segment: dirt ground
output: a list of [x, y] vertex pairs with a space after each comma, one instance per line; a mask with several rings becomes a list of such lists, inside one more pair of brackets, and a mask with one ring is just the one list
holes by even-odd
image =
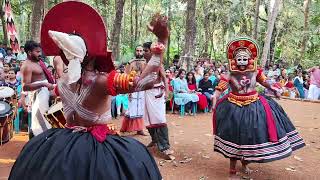
[[[161, 172], [165, 180], [196, 180], [219, 179], [227, 179], [229, 161], [220, 154], [213, 152], [213, 139], [212, 132], [211, 113], [205, 114], [201, 113], [194, 116], [186, 116], [182, 118], [174, 114], [167, 114], [169, 129], [170, 141], [175, 154], [176, 160], [171, 162], [161, 160], [157, 155], [155, 155]], [[271, 180], [280, 179], [294, 180], [298, 179], [305, 180], [311, 180], [320, 179], [320, 114], [320, 103], [301, 102], [288, 100], [280, 100], [280, 104], [283, 106], [307, 144], [306, 148], [296, 151], [291, 157], [279, 161], [263, 164], [250, 164], [249, 167], [255, 171], [247, 179]], [[0, 180], [7, 179], [11, 168], [19, 152], [28, 139], [26, 134], [21, 133], [15, 136], [11, 141], [0, 148]], [[149, 136], [141, 137], [134, 136], [146, 145], [150, 140]], [[120, 120], [115, 120], [115, 124], [119, 124]]]

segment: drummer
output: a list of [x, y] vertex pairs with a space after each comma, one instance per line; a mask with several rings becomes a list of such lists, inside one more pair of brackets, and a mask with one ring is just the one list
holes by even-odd
[[44, 117], [44, 113], [49, 109], [49, 97], [50, 95], [49, 90], [53, 90], [53, 78], [49, 72], [46, 68], [44, 63], [40, 60], [41, 50], [40, 44], [33, 41], [27, 41], [25, 45], [25, 49], [27, 54], [27, 60], [23, 64], [21, 68], [22, 78], [22, 85], [23, 91], [28, 92], [30, 99], [32, 102], [32, 117], [30, 137], [33, 137], [33, 135], [38, 135], [47, 129], [51, 128], [50, 124], [46, 121]]

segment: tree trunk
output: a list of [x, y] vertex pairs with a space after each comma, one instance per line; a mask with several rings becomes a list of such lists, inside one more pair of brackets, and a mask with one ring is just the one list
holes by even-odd
[[252, 38], [256, 40], [258, 37], [257, 38], [258, 30], [259, 18], [259, 14], [260, 0], [256, 0], [255, 8], [254, 21], [254, 26], [252, 34]]
[[131, 0], [130, 3], [130, 46], [132, 50], [133, 48], [133, 43], [134, 39], [133, 41], [134, 36], [134, 32], [133, 21], [133, 1], [135, 0]]
[[210, 12], [208, 8], [210, 6], [203, 5], [204, 19], [204, 25], [203, 23], [204, 27], [205, 36], [204, 43], [204, 48], [203, 52], [204, 54], [208, 54], [209, 44], [210, 35], [209, 31], [210, 25]]
[[118, 58], [120, 53], [119, 48], [120, 39], [121, 23], [123, 16], [123, 10], [125, 2], [125, 0], [117, 0], [115, 5], [116, 7], [116, 16], [115, 16], [113, 28], [111, 36], [111, 44], [113, 53], [112, 55], [114, 60], [118, 60], [116, 59]]
[[269, 63], [267, 61], [267, 65], [268, 65], [272, 62], [274, 62], [275, 57], [273, 56], [275, 56], [276, 40], [278, 33], [276, 26], [274, 26], [274, 27], [271, 40], [270, 43], [270, 47], [268, 59], [270, 60]]
[[[304, 0], [304, 24], [303, 37], [301, 45], [301, 58], [300, 58], [301, 60], [305, 58], [304, 57], [306, 46], [307, 41], [308, 37], [309, 25], [309, 9], [311, 2], [311, 0]], [[294, 63], [297, 64], [298, 64], [298, 62]]]
[[48, 11], [49, 6], [48, 5], [48, 0], [43, 0], [44, 3], [43, 8], [43, 13], [42, 16], [43, 14], [42, 19], [43, 21], [44, 17]]
[[37, 41], [35, 42], [40, 42], [40, 31], [41, 25], [43, 14], [44, 1], [42, 0], [34, 0], [33, 3], [32, 13], [31, 28], [31, 36], [32, 40]]
[[262, 55], [262, 67], [265, 67], [268, 59], [268, 55], [270, 48], [270, 44], [272, 36], [273, 28], [274, 30], [275, 23], [279, 10], [280, 2], [281, 4], [282, 0], [275, 0], [274, 3], [273, 8], [270, 8], [270, 12], [268, 16], [267, 32], [266, 35], [265, 42]]
[[0, 0], [1, 5], [0, 3], [1, 8], [0, 10], [1, 20], [3, 31], [3, 35], [4, 35], [3, 39], [4, 41], [3, 43], [7, 44], [8, 42], [8, 37], [6, 23], [5, 16], [4, 18], [5, 12], [3, 11], [3, 7], [2, 9], [4, 2], [4, 0]]
[[[170, 34], [169, 34], [167, 46], [167, 50], [166, 63], [166, 68], [170, 67], [169, 66], [170, 56], [170, 47], [171, 39]], [[171, 0], [168, 0], [168, 27], [170, 31], [171, 27], [170, 28], [171, 24], [172, 15], [171, 8]]]
[[[185, 44], [183, 52], [183, 55], [192, 56], [193, 56], [195, 52], [195, 48], [196, 30], [196, 21], [195, 17], [196, 9], [196, 0], [188, 0], [186, 14], [187, 14], [186, 19]], [[190, 67], [190, 64], [187, 64], [187, 67]]]
[[135, 37], [135, 43], [137, 43], [138, 39], [138, 34], [139, 29], [138, 25], [139, 27], [138, 21], [139, 23], [138, 18], [138, 0], [135, 0], [135, 34], [134, 39]]

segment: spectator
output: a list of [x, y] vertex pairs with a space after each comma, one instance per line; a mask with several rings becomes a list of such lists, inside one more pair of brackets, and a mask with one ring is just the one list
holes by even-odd
[[310, 85], [309, 90], [308, 99], [316, 100], [320, 98], [320, 67], [318, 66], [316, 66], [308, 70], [309, 74], [310, 72]]
[[302, 71], [298, 70], [297, 73], [297, 75], [294, 80], [294, 85], [298, 91], [299, 93], [299, 98], [304, 99], [305, 97], [303, 86], [303, 82]]
[[6, 51], [4, 43], [0, 43], [0, 52], [3, 56], [4, 58], [7, 54], [6, 53]]
[[199, 100], [198, 96], [192, 91], [188, 88], [187, 82], [185, 78], [186, 72], [184, 69], [180, 69], [176, 78], [174, 81], [173, 85], [174, 91], [174, 100], [175, 104], [180, 105], [185, 105], [185, 108], [186, 112], [191, 112], [192, 106], [194, 106], [196, 102], [200, 101]]
[[20, 52], [17, 56], [17, 61], [22, 62], [20, 61], [25, 61], [27, 59], [27, 55], [24, 49], [24, 46], [21, 46], [20, 48]]
[[7, 74], [8, 77], [5, 81], [5, 85], [7, 85], [11, 87], [17, 88], [20, 84], [20, 83], [16, 78], [16, 73], [14, 69], [10, 69], [8, 72], [8, 76]]
[[202, 75], [201, 68], [202, 68], [199, 64], [195, 66], [194, 71], [194, 75], [196, 80], [196, 84], [198, 85], [200, 80], [203, 78], [203, 73]]
[[190, 72], [188, 73], [187, 74], [187, 79], [188, 87], [192, 92], [197, 94], [199, 99], [198, 103], [197, 101], [198, 107], [201, 110], [205, 110], [205, 109], [208, 105], [207, 99], [206, 96], [197, 91], [198, 88], [197, 87], [196, 80], [194, 74], [195, 73]]
[[5, 82], [5, 74], [2, 67], [1, 69], [0, 67], [0, 86], [4, 84]]
[[210, 68], [208, 72], [209, 74], [209, 79], [212, 83], [214, 88], [216, 87], [214, 86], [217, 86], [219, 80], [218, 79], [215, 75], [214, 71], [211, 67], [211, 70]]
[[272, 78], [270, 77], [278, 76], [276, 77], [280, 76], [280, 70], [277, 65], [273, 65], [271, 70], [270, 67], [267, 75], [267, 77]]
[[11, 68], [11, 64], [7, 63], [6, 62], [3, 66], [4, 76], [5, 74], [5, 79], [9, 78], [8, 77], [8, 73]]
[[179, 69], [180, 67], [180, 61], [179, 63], [180, 59], [180, 56], [178, 55], [174, 55], [173, 63], [173, 67], [174, 65], [175, 69]]
[[296, 98], [298, 95], [297, 91], [294, 85], [292, 75], [289, 75], [288, 80], [285, 86], [286, 92], [285, 91], [285, 96], [287, 96], [291, 98]]
[[2, 54], [0, 52], [0, 68], [3, 68], [4, 62], [4, 58]]
[[214, 92], [214, 87], [212, 82], [209, 78], [209, 73], [210, 72], [206, 71], [204, 73], [204, 78], [199, 82], [199, 86], [198, 90], [204, 95], [205, 95], [206, 98], [209, 103], [208, 102], [209, 106], [208, 107], [210, 111], [212, 108], [212, 96]]
[[5, 60], [6, 63], [11, 63], [12, 59], [16, 59], [16, 57], [13, 53], [11, 48], [8, 48], [7, 51], [7, 55], [6, 55], [4, 60]]

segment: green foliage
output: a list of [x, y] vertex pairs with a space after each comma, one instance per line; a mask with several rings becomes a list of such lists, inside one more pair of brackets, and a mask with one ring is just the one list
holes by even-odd
[[[205, 52], [205, 42], [208, 42], [208, 53], [211, 58], [218, 61], [225, 61], [225, 50], [227, 42], [232, 38], [236, 36], [251, 36], [253, 29], [253, 25], [255, 5], [255, 0], [198, 0], [196, 11], [197, 28], [195, 57], [200, 56]], [[147, 41], [156, 41], [155, 37], [147, 31], [146, 26], [153, 14], [157, 12], [168, 14], [169, 5], [171, 8], [170, 27], [171, 25], [170, 61], [176, 53], [181, 55], [184, 46], [186, 13], [186, 8], [187, 0], [127, 0], [125, 3], [120, 40], [120, 47], [121, 57], [117, 58], [119, 62], [125, 62], [132, 58], [135, 46]], [[277, 33], [275, 47], [275, 59], [281, 59], [285, 61], [290, 65], [297, 61], [305, 66], [311, 66], [319, 62], [320, 56], [320, 0], [312, 0], [310, 5], [308, 37], [305, 56], [301, 59], [297, 59], [300, 55], [301, 44], [303, 33], [304, 17], [302, 0], [284, 0], [276, 24]], [[21, 41], [23, 42], [30, 37], [30, 20], [32, 13], [32, 0], [11, 0], [12, 6], [15, 16], [15, 21], [19, 31]], [[115, 0], [82, 0], [93, 6], [103, 17], [106, 22], [109, 38], [112, 30], [115, 13]], [[266, 0], [261, 0], [260, 10], [259, 14], [260, 18], [259, 23], [258, 43], [262, 49], [267, 28], [267, 4], [270, 2]], [[59, 0], [49, 0], [48, 3], [49, 8], [56, 4]], [[204, 18], [206, 14], [209, 14], [209, 24], [205, 24]], [[205, 27], [208, 27], [209, 37], [205, 37]], [[0, 37], [4, 37], [1, 32]]]

